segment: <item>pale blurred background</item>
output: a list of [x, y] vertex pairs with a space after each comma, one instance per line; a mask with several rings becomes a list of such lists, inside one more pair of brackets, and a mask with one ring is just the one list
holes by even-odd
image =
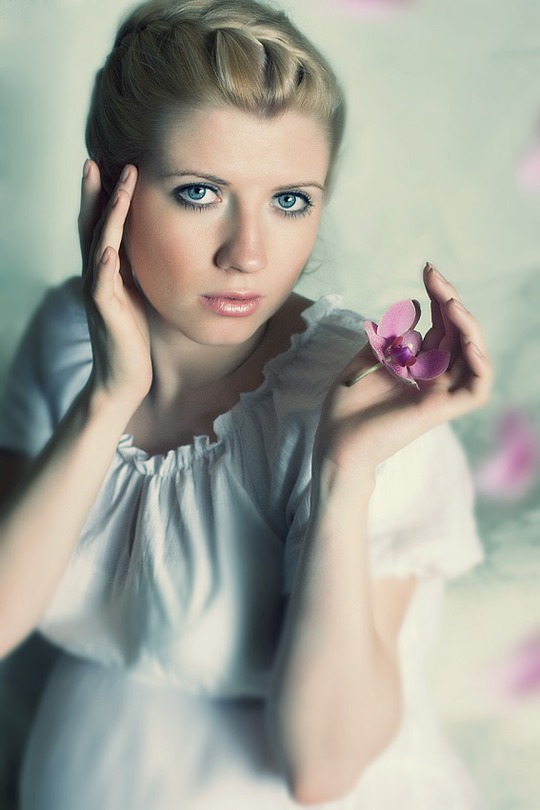
[[[349, 113], [341, 170], [314, 259], [315, 271], [302, 280], [301, 290], [314, 298], [331, 291], [342, 293], [348, 305], [376, 319], [398, 297], [422, 297], [420, 268], [429, 259], [457, 284], [468, 307], [477, 313], [486, 331], [497, 372], [496, 394], [489, 408], [456, 424], [474, 469], [496, 451], [494, 432], [498, 420], [510, 407], [517, 408], [534, 437], [539, 432], [540, 170], [534, 163], [535, 150], [540, 167], [540, 2], [536, 0], [396, 0], [387, 14], [376, 13], [385, 0], [282, 0], [278, 2], [330, 58], [346, 90]], [[0, 0], [1, 91], [0, 142], [1, 201], [0, 386], [24, 326], [46, 287], [80, 271], [76, 226], [80, 177], [85, 155], [83, 132], [92, 78], [110, 48], [118, 19], [132, 3], [121, 0]], [[540, 681], [525, 694], [504, 698], [494, 685], [499, 666], [522, 640], [540, 634], [539, 552], [540, 507], [538, 474], [532, 473], [511, 502], [500, 483], [492, 488], [491, 497], [478, 494], [478, 517], [487, 552], [486, 564], [451, 587], [440, 640], [432, 660], [432, 688], [449, 733], [494, 810], [537, 810], [540, 799]], [[11, 687], [0, 684], [0, 730], [4, 741], [22, 738], [30, 714]], [[14, 762], [6, 754], [0, 777], [9, 782]]]

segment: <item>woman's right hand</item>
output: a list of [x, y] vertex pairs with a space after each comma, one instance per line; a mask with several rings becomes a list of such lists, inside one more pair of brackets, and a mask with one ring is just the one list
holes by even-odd
[[107, 205], [103, 208], [99, 168], [94, 161], [87, 160], [83, 176], [79, 220], [79, 232], [83, 263], [83, 288], [94, 361], [90, 384], [92, 390], [105, 392], [134, 411], [149, 391], [152, 380], [152, 367], [148, 324], [144, 301], [135, 284], [130, 266], [122, 246], [125, 224], [137, 180], [137, 168], [127, 164]]

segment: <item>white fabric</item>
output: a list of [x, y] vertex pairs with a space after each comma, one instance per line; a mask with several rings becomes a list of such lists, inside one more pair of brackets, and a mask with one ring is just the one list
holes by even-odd
[[[337, 372], [363, 344], [362, 317], [343, 309], [339, 297], [327, 296], [305, 312], [306, 330], [293, 338], [290, 350], [267, 364], [264, 384], [215, 421], [215, 443], [204, 436], [163, 456], [149, 457], [124, 435], [59, 588], [41, 623], [41, 632], [66, 651], [51, 678], [28, 750], [23, 781], [23, 810], [89, 808], [244, 810], [294, 807], [264, 742], [263, 702], [278, 632], [281, 598], [290, 590], [309, 511], [310, 452], [324, 395]], [[417, 575], [422, 579], [403, 627], [400, 644], [406, 704], [402, 730], [385, 754], [366, 772], [352, 796], [327, 806], [363, 810], [428, 809], [466, 810], [481, 806], [460, 766], [439, 733], [425, 697], [420, 667], [436, 628], [444, 578], [460, 575], [483, 558], [472, 515], [470, 481], [462, 452], [446, 426], [419, 439], [380, 467], [369, 515], [370, 563], [373, 577]], [[15, 359], [0, 421], [0, 445], [35, 456], [89, 376], [91, 352], [77, 278], [49, 293]]]

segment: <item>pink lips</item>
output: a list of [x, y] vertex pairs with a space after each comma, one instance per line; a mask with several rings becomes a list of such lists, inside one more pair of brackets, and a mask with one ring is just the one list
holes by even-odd
[[258, 309], [263, 296], [253, 294], [231, 293], [227, 294], [209, 295], [201, 295], [201, 300], [204, 306], [210, 309], [217, 314], [227, 317], [245, 317], [251, 315]]

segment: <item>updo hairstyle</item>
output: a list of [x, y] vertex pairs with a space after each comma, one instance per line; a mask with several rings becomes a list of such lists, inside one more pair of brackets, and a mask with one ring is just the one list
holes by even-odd
[[207, 106], [214, 108], [233, 107], [256, 115], [271, 117], [291, 108], [317, 120], [327, 131], [331, 154], [329, 176], [341, 142], [344, 123], [344, 100], [334, 73], [323, 56], [291, 22], [284, 12], [251, 0], [152, 0], [134, 9], [120, 26], [111, 52], [96, 76], [86, 128], [86, 142], [89, 155], [100, 167], [104, 192], [110, 194], [124, 165], [130, 163], [140, 166], [154, 146], [163, 121], [168, 114], [187, 112]]

